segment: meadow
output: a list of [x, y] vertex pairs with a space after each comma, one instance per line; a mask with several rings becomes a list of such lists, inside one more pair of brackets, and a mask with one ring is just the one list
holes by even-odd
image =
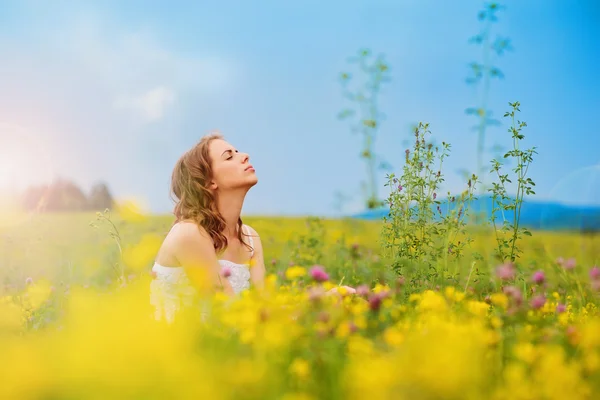
[[[472, 239], [461, 255], [429, 266], [408, 261], [394, 270], [385, 254], [385, 222], [344, 219], [248, 217], [244, 221], [257, 230], [263, 239], [268, 277], [265, 291], [250, 290], [238, 299], [210, 298], [210, 317], [201, 321], [193, 307], [182, 311], [173, 325], [154, 320], [148, 297], [152, 259], [172, 220], [170, 216], [146, 216], [126, 207], [110, 213], [84, 213], [42, 214], [3, 222], [0, 245], [0, 352], [2, 356], [0, 398], [23, 399], [125, 398], [306, 399], [335, 398], [416, 399], [593, 399], [600, 393], [600, 322], [597, 312], [600, 272], [595, 266], [600, 256], [600, 238], [565, 232], [533, 232], [519, 241], [523, 255], [513, 263], [494, 261], [495, 236], [492, 230], [469, 226], [464, 233]], [[327, 296], [323, 292], [341, 283], [359, 288], [356, 295]]]

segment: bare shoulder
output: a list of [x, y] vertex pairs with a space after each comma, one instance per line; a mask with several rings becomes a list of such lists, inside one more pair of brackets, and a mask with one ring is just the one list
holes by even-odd
[[260, 240], [260, 237], [257, 231], [249, 225], [248, 224], [244, 224], [246, 227], [249, 234], [254, 238], [256, 238]]
[[200, 243], [208, 242], [212, 242], [211, 237], [203, 227], [192, 221], [181, 221], [176, 223], [170, 231], [169, 235], [174, 242], [188, 244], [191, 242]]

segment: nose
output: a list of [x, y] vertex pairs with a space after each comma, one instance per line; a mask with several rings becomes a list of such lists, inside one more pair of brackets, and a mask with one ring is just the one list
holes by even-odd
[[249, 154], [245, 153], [242, 153], [242, 158], [244, 163], [248, 161], [250, 157], [249, 158]]

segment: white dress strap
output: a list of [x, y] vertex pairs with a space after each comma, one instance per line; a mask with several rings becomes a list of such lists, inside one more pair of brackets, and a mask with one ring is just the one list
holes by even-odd
[[254, 253], [254, 246], [253, 239], [250, 232], [249, 231], [248, 226], [244, 224], [243, 227], [243, 229], [248, 237], [251, 248], [252, 246], [251, 257], [253, 257]]

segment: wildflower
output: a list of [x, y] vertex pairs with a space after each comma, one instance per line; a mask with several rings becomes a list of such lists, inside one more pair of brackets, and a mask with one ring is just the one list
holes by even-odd
[[364, 297], [366, 297], [369, 293], [369, 288], [368, 286], [363, 284], [357, 287], [356, 292], [359, 296]]
[[310, 272], [311, 278], [318, 282], [324, 282], [329, 280], [329, 276], [325, 271], [323, 267], [318, 265], [316, 265], [311, 268]]
[[543, 307], [544, 306], [546, 302], [546, 298], [542, 295], [538, 295], [534, 297], [533, 297], [530, 303], [531, 307], [534, 309], [539, 309]]
[[30, 285], [33, 284], [33, 279], [31, 277], [27, 277], [25, 281], [26, 285]]
[[306, 275], [306, 269], [300, 266], [291, 266], [285, 271], [285, 275], [287, 279], [292, 280]]
[[514, 264], [513, 264], [509, 262], [506, 263], [501, 265], [496, 268], [496, 275], [499, 279], [504, 280], [511, 280], [515, 278], [516, 274], [515, 267], [514, 269]]
[[556, 307], [556, 313], [560, 314], [565, 312], [566, 310], [566, 305], [559, 303]]
[[490, 300], [493, 305], [506, 309], [508, 305], [509, 300], [505, 293], [495, 293], [491, 295]]
[[398, 186], [398, 190], [400, 193], [403, 189], [403, 186], [401, 185]]
[[507, 295], [512, 299], [516, 306], [518, 306], [522, 304], [523, 298], [521, 291], [517, 288], [513, 286], [506, 286], [508, 287], [504, 287], [503, 292]]
[[372, 294], [369, 298], [369, 308], [373, 311], [377, 311], [380, 309], [383, 299], [386, 295], [382, 292], [378, 293], [376, 293]]
[[545, 276], [543, 271], [539, 270], [535, 272], [532, 277], [532, 281], [536, 284], [540, 284], [544, 283], [545, 279]]
[[310, 372], [310, 366], [306, 360], [300, 359], [295, 359], [290, 366], [289, 371], [295, 376], [300, 379], [304, 379], [307, 378]]
[[570, 271], [576, 268], [576, 262], [575, 258], [570, 258], [567, 260], [566, 261], [561, 258], [560, 257], [557, 261], [564, 269]]
[[224, 267], [221, 272], [223, 277], [227, 278], [231, 276], [232, 272], [230, 267]]
[[595, 280], [591, 282], [591, 287], [593, 291], [600, 291], [600, 280]]
[[589, 275], [592, 280], [598, 280], [600, 277], [600, 268], [597, 266], [595, 266], [590, 270]]

